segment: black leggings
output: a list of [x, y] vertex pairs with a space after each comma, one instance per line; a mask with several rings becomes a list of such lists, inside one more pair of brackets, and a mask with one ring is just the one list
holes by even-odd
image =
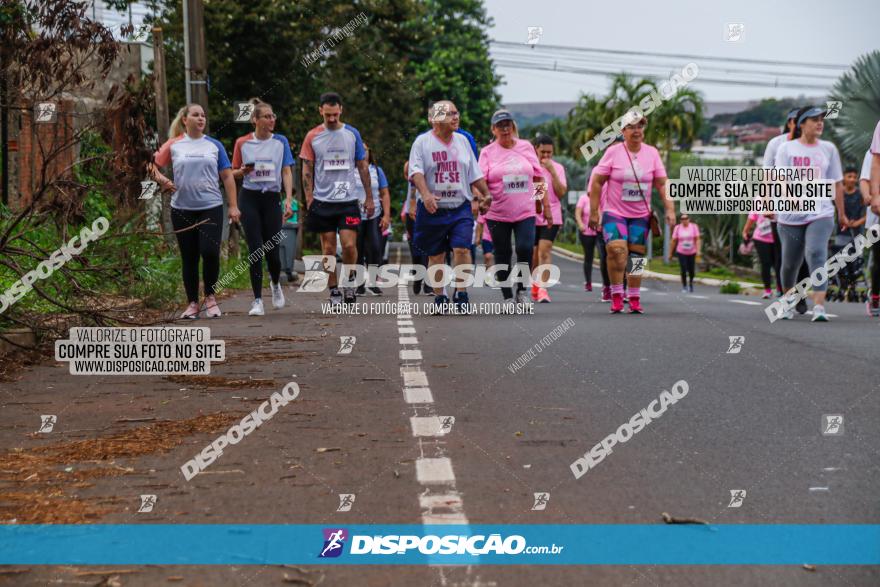
[[380, 216], [370, 220], [362, 220], [358, 228], [357, 243], [358, 259], [359, 263], [366, 265], [378, 265], [381, 261], [382, 254], [380, 229], [379, 225], [380, 221]]
[[873, 258], [871, 264], [870, 277], [871, 275], [871, 295], [880, 295], [880, 241], [873, 243], [871, 249]]
[[[417, 250], [413, 243], [414, 226], [414, 222], [407, 213], [405, 220], [405, 228], [409, 239], [407, 240], [410, 251], [411, 259], [411, 264], [415, 266], [419, 265], [423, 266], [427, 266], [427, 257], [421, 254], [420, 250]], [[413, 280], [413, 292], [417, 295], [421, 292], [423, 285], [426, 290], [430, 287], [421, 280]]]
[[770, 243], [754, 240], [754, 245], [758, 255], [761, 267], [761, 276], [765, 289], [772, 289], [772, 275], [771, 270], [775, 271], [777, 280], [777, 284], [780, 284], [780, 266], [776, 263], [781, 259], [776, 250], [778, 248], [776, 243]]
[[[497, 280], [502, 283], [508, 280], [513, 252], [513, 238], [515, 238], [515, 248], [518, 265], [528, 264], [529, 270], [527, 274], [531, 275], [533, 256], [533, 248], [535, 240], [535, 217], [530, 217], [516, 222], [505, 222], [487, 219], [486, 223], [491, 233], [495, 255], [496, 263], [508, 267], [503, 271], [498, 271]], [[513, 298], [512, 287], [501, 287], [504, 299]], [[525, 289], [524, 283], [517, 283], [517, 290]]]
[[181, 231], [199, 222], [208, 221], [195, 228], [176, 233], [182, 261], [182, 275], [188, 302], [198, 302], [199, 294], [199, 262], [201, 257], [205, 296], [213, 295], [219, 277], [220, 261], [220, 246], [222, 237], [223, 217], [223, 205], [204, 210], [188, 210], [171, 208], [172, 225], [175, 231]]
[[693, 285], [695, 274], [695, 264], [696, 254], [687, 254], [677, 253], [679, 261], [680, 267], [682, 286]]
[[[585, 235], [579, 232], [579, 239], [584, 251], [583, 271], [586, 284], [592, 284], [592, 271], [593, 267], [594, 253], [598, 239], [601, 249], [601, 243], [602, 237], [595, 235]], [[606, 283], [604, 273], [603, 275], [603, 284]], [[600, 252], [600, 265], [602, 265], [601, 260], [602, 256]]]
[[277, 243], [281, 238], [282, 212], [280, 194], [276, 192], [261, 192], [245, 189], [241, 189], [238, 203], [241, 211], [241, 223], [243, 227], [250, 255], [250, 277], [254, 298], [261, 299], [262, 287], [262, 256], [265, 255], [272, 283], [279, 283], [281, 270], [280, 249]]

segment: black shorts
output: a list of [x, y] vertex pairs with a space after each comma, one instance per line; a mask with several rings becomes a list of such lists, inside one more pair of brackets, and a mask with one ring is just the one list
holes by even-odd
[[305, 218], [305, 227], [307, 231], [319, 233], [334, 232], [338, 230], [351, 230], [356, 231], [361, 222], [359, 201], [355, 200], [347, 202], [326, 202], [315, 199], [307, 210]]
[[535, 246], [541, 240], [548, 240], [554, 242], [560, 229], [560, 225], [554, 225], [550, 226], [536, 226]]

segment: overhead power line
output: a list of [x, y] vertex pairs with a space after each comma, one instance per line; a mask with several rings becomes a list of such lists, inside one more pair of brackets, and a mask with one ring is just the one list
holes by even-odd
[[769, 60], [711, 56], [688, 54], [637, 51], [580, 47], [563, 45], [548, 45], [539, 43], [531, 46], [521, 42], [515, 42], [491, 40], [489, 44], [501, 47], [533, 47], [537, 50], [557, 50], [614, 54], [625, 55], [667, 57], [694, 60], [702, 60], [758, 64], [765, 65], [774, 65], [845, 70], [849, 68], [849, 65], [823, 63], [774, 60]]

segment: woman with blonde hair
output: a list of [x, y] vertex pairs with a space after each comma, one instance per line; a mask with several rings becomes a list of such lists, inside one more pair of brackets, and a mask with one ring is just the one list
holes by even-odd
[[[284, 307], [285, 300], [280, 283], [281, 263], [279, 243], [282, 237], [282, 221], [292, 216], [293, 168], [295, 163], [287, 138], [274, 132], [276, 118], [271, 105], [254, 98], [254, 109], [252, 115], [254, 130], [236, 140], [232, 158], [233, 176], [242, 181], [241, 198], [242, 224], [250, 253], [250, 278], [254, 299], [248, 315], [261, 316], [265, 314], [262, 301], [263, 256], [265, 256], [269, 272], [273, 307], [277, 309]], [[282, 210], [281, 192], [283, 187], [285, 197]]]
[[[203, 108], [197, 104], [188, 104], [183, 110], [181, 120], [186, 132], [169, 141], [168, 147], [161, 149], [154, 157], [154, 177], [166, 191], [173, 192], [171, 203], [171, 218], [181, 252], [183, 280], [189, 304], [180, 318], [197, 319], [201, 311], [199, 301], [199, 270], [200, 260], [204, 285], [206, 317], [219, 318], [221, 313], [214, 295], [220, 268], [220, 245], [223, 223], [223, 198], [219, 188], [219, 181], [223, 182], [228, 199], [228, 215], [231, 222], [238, 222], [240, 215], [237, 205], [236, 187], [227, 153], [219, 141], [204, 134], [207, 120]], [[161, 174], [158, 167], [173, 167], [173, 181]]]

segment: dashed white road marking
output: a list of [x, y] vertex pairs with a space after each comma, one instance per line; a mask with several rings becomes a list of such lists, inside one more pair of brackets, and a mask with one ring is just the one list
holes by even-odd
[[709, 299], [709, 297], [707, 296], [698, 295], [694, 294], [689, 294], [687, 297], [695, 299]]
[[424, 485], [443, 484], [455, 483], [455, 477], [453, 472], [451, 460], [447, 457], [440, 457], [438, 458], [421, 458], [416, 460], [416, 474], [418, 482]]
[[[397, 317], [400, 348], [399, 356], [402, 363], [400, 370], [403, 381], [403, 395], [406, 403], [412, 406], [413, 412], [410, 419], [413, 435], [418, 441], [420, 456], [415, 462], [417, 480], [424, 488], [419, 498], [423, 525], [454, 524], [469, 525], [464, 513], [462, 499], [456, 488], [456, 482], [451, 460], [446, 456], [445, 436], [452, 433], [450, 428], [442, 426], [447, 417], [441, 418], [436, 414], [426, 372], [420, 367], [423, 356], [418, 344], [415, 327], [409, 312], [401, 311]], [[440, 585], [447, 585], [442, 558], [429, 557], [428, 564], [436, 563], [440, 578]], [[398, 301], [408, 301], [407, 283], [402, 281], [398, 286]], [[467, 565], [468, 584], [480, 584], [479, 577], [470, 578], [472, 566]]]
[[746, 300], [742, 300], [730, 299], [732, 300], [727, 300], [732, 303], [737, 303], [747, 305], [758, 306], [763, 305], [759, 302]]

